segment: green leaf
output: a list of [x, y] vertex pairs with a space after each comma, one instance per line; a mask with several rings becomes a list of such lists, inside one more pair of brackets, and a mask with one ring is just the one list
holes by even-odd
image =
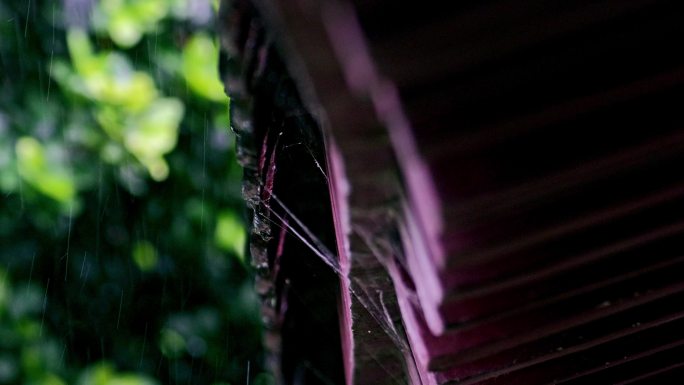
[[114, 42], [120, 46], [125, 47], [133, 47], [142, 38], [144, 25], [138, 23], [132, 14], [125, 9], [122, 9], [110, 16], [107, 26], [107, 31]]
[[169, 12], [170, 5], [168, 0], [147, 0], [143, 1], [135, 0], [111, 0], [101, 2], [98, 7], [96, 12], [99, 17], [96, 27], [102, 28], [103, 26], [113, 41], [118, 45], [125, 48], [129, 48], [137, 44], [145, 33], [154, 31], [157, 28], [158, 24]]
[[113, 365], [107, 362], [102, 362], [87, 369], [79, 378], [78, 385], [157, 385], [158, 383], [154, 380], [146, 376], [140, 374], [124, 373], [117, 373], [114, 368]]
[[0, 266], [0, 315], [2, 315], [10, 299], [10, 291], [11, 287], [8, 281], [8, 272]]
[[19, 174], [25, 181], [39, 192], [61, 203], [71, 203], [75, 199], [76, 193], [76, 188], [72, 176], [67, 172], [68, 168], [52, 160], [48, 163], [44, 148], [41, 143], [31, 137], [21, 137], [16, 141], [15, 149]]
[[215, 232], [215, 238], [217, 246], [224, 250], [233, 252], [244, 264], [244, 250], [246, 243], [246, 235], [245, 226], [235, 214], [231, 211], [222, 211], [218, 216], [216, 229]]
[[141, 271], [146, 272], [153, 270], [157, 265], [158, 261], [158, 257], [157, 252], [154, 246], [150, 242], [146, 241], [139, 241], [134, 244], [132, 254], [133, 259], [136, 265]]
[[165, 328], [161, 330], [160, 341], [159, 343], [161, 352], [167, 357], [172, 358], [177, 358], [181, 356], [185, 350], [186, 346], [186, 343], [184, 338], [181, 334], [174, 330], [169, 328]]
[[217, 46], [208, 36], [202, 33], [199, 33], [192, 36], [183, 49], [183, 63], [182, 67], [183, 75], [190, 89], [200, 96], [212, 101], [224, 103], [228, 100], [218, 74], [218, 61], [219, 55]]
[[184, 105], [176, 98], [164, 98], [157, 100], [141, 115], [131, 122], [131, 126], [126, 129], [124, 139], [124, 145], [147, 169], [153, 179], [158, 181], [166, 179], [169, 172], [168, 165], [162, 156], [173, 150], [176, 146], [180, 122], [184, 113]]
[[35, 381], [30, 382], [29, 385], [66, 385], [66, 382], [60, 378], [60, 377], [53, 373], [47, 373]]

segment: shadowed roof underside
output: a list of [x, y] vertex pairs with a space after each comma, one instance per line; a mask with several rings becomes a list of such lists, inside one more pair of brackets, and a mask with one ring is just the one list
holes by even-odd
[[335, 237], [333, 249], [339, 263], [341, 338], [346, 383], [503, 384], [572, 383], [669, 383], [684, 375], [684, 217], [684, 113], [684, 64], [682, 10], [672, 1], [490, 1], [428, 2], [327, 0], [254, 2], [253, 10], [280, 53], [306, 109], [321, 135]]

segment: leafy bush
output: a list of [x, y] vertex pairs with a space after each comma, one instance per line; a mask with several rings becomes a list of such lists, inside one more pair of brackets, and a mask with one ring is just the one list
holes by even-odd
[[232, 138], [228, 126], [228, 101], [217, 75], [218, 50], [213, 34], [212, 2], [193, 0], [100, 0], [64, 0], [63, 7], [55, 1], [0, 2], [0, 277], [0, 384], [45, 384], [142, 385], [166, 383], [244, 383], [250, 366], [253, 379], [267, 384], [269, 376], [262, 371], [258, 304], [243, 259], [245, 236], [240, 188], [241, 169], [236, 165]]

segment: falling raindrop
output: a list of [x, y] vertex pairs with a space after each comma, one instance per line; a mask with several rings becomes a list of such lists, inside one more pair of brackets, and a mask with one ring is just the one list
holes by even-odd
[[79, 279], [82, 279], [83, 277], [84, 270], [86, 263], [87, 256], [87, 252], [84, 252], [84, 254], [81, 268], [80, 270]]
[[201, 191], [202, 195], [201, 202], [201, 217], [200, 221], [201, 225], [201, 230], [204, 230], [204, 221], [205, 199], [205, 192], [207, 175], [206, 170], [206, 153], [207, 137], [208, 123], [206, 111], [204, 115], [203, 139], [202, 146], [203, 150], [202, 155], [202, 170]]
[[117, 324], [116, 329], [118, 330], [119, 328], [121, 317], [123, 303], [124, 291], [125, 290], [121, 289], [121, 293], [119, 307], [117, 319]]
[[249, 385], [250, 379], [250, 362], [248, 359], [247, 364], [247, 368], [246, 381], [246, 385]]
[[63, 348], [60, 356], [59, 363], [62, 368], [65, 366], [65, 358], [67, 346], [65, 342], [63, 345]]
[[143, 361], [145, 356], [145, 352], [147, 341], [148, 326], [150, 325], [146, 321], [143, 339], [143, 344], [141, 350], [140, 358], [138, 368], [142, 368]]
[[24, 32], [24, 36], [26, 39], [28, 29], [29, 19], [31, 8], [31, 0], [28, 0], [28, 4], [27, 9], [26, 18]]
[[69, 258], [71, 238], [72, 225], [73, 215], [73, 203], [71, 203], [69, 207], [69, 214], [67, 242], [66, 252], [63, 258], [65, 258], [66, 259], [65, 264], [65, 271], [64, 280], [66, 283], [67, 279], [69, 262]]
[[52, 10], [52, 39], [51, 44], [49, 65], [48, 74], [48, 80], [47, 91], [46, 102], [49, 102], [51, 87], [51, 83], [53, 71], [54, 48], [55, 44], [55, 4], [53, 1]]
[[36, 253], [34, 252], [32, 256], [31, 262], [29, 275], [26, 287], [27, 293], [32, 282], [31, 281], [33, 276], [33, 272], [35, 263]]
[[42, 307], [42, 313], [40, 327], [39, 332], [39, 336], [43, 336], [43, 330], [45, 317], [46, 309], [47, 309], [48, 293], [50, 283], [50, 279], [48, 278], [47, 280], [45, 292]]

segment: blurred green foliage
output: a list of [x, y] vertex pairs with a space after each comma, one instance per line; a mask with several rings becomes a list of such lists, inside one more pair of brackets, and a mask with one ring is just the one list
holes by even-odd
[[229, 132], [228, 101], [217, 73], [218, 50], [213, 27], [216, 3], [209, 0], [29, 0], [0, 2], [0, 384], [82, 385], [245, 384], [249, 366], [251, 383], [268, 384], [272, 378], [262, 370], [258, 303], [244, 261], [246, 236], [240, 192], [241, 171], [235, 161], [233, 138]]

